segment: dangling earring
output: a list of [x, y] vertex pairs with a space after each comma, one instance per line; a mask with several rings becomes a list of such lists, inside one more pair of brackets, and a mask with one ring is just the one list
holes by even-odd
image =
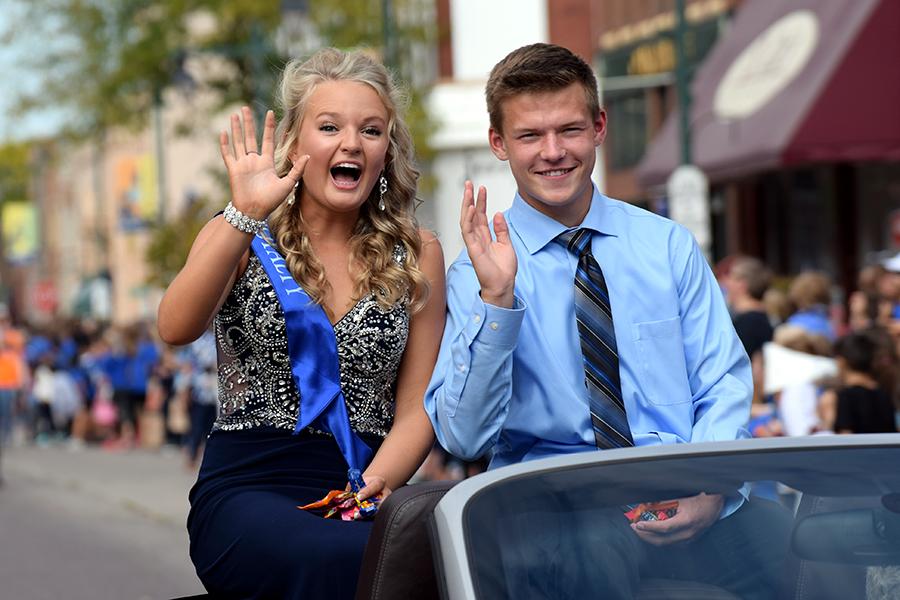
[[381, 211], [384, 211], [386, 207], [384, 197], [388, 190], [388, 185], [386, 179], [383, 174], [380, 178], [380, 197], [378, 206]]
[[292, 191], [289, 195], [286, 202], [288, 206], [292, 206], [295, 202], [295, 198], [298, 192], [300, 184], [300, 179], [295, 184]]

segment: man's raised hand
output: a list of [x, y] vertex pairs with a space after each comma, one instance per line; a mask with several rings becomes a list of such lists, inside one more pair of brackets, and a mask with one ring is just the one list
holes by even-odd
[[494, 214], [493, 222], [496, 239], [492, 238], [486, 214], [486, 190], [483, 186], [479, 187], [476, 201], [473, 183], [466, 180], [461, 209], [460, 225], [463, 239], [481, 287], [481, 297], [485, 303], [507, 308], [512, 308], [517, 261], [516, 255], [510, 240], [508, 226], [501, 213]]

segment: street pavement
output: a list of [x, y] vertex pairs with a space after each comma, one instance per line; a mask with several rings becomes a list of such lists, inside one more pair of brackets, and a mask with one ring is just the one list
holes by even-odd
[[188, 509], [187, 494], [197, 474], [186, 470], [182, 456], [176, 450], [157, 452], [142, 450], [112, 452], [93, 447], [74, 450], [63, 444], [46, 447], [3, 448], [1, 459], [3, 482], [0, 492], [0, 600], [120, 600], [155, 600], [204, 593], [188, 557], [188, 541], [185, 525]]

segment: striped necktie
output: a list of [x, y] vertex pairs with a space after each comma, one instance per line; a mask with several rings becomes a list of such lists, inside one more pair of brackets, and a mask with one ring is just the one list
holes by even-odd
[[608, 290], [601, 268], [591, 253], [591, 231], [586, 229], [577, 229], [564, 232], [553, 240], [564, 246], [579, 259], [575, 277], [575, 311], [583, 358], [585, 374], [585, 384], [590, 393], [590, 413], [597, 446], [601, 449], [614, 448], [634, 445], [627, 418], [621, 391], [617, 347]]

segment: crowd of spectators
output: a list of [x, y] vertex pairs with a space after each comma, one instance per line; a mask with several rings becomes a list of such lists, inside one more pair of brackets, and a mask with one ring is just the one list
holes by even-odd
[[831, 279], [823, 272], [805, 271], [779, 286], [772, 285], [772, 273], [761, 261], [749, 257], [733, 257], [717, 273], [732, 312], [735, 327], [752, 361], [754, 377], [754, 398], [749, 429], [754, 436], [897, 432], [900, 406], [900, 259], [899, 255], [862, 269], [859, 274], [857, 288], [848, 298], [846, 305], [832, 300], [841, 296]]
[[125, 327], [99, 324], [88, 320], [59, 322], [22, 328], [12, 323], [7, 312], [0, 307], [0, 445], [35, 444], [39, 446], [65, 443], [74, 451], [88, 444], [97, 444], [110, 451], [123, 451], [139, 447], [157, 449], [166, 446], [184, 449], [186, 462], [190, 467], [196, 464], [201, 446], [214, 421], [217, 392], [215, 345], [211, 333], [183, 348], [168, 347], [159, 341], [152, 324], [138, 323]]

